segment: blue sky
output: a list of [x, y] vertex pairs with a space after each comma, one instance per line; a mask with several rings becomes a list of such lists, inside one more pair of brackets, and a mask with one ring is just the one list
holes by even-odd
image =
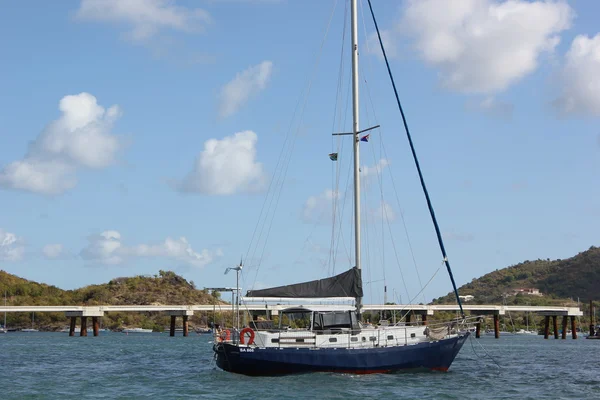
[[[348, 37], [342, 40], [345, 3], [340, 1], [215, 0], [197, 1], [139, 0], [84, 0], [57, 2], [25, 1], [4, 3], [0, 17], [0, 269], [25, 278], [69, 289], [127, 276], [173, 270], [202, 287], [233, 285], [232, 277], [222, 271], [245, 257], [244, 288], [263, 287], [325, 277], [352, 266], [351, 195], [347, 190], [350, 142], [331, 138], [331, 131], [350, 130]], [[597, 2], [475, 0], [458, 2], [430, 1], [373, 2], [426, 179], [458, 284], [527, 259], [566, 258], [599, 243], [600, 200], [600, 36], [594, 16], [600, 12]], [[391, 301], [428, 301], [451, 291], [412, 161], [370, 19], [359, 20], [361, 48], [361, 127], [380, 124], [368, 143], [361, 143], [365, 303], [382, 302], [384, 281]], [[266, 197], [267, 220], [260, 236], [254, 233]], [[341, 155], [335, 164], [326, 156], [333, 151]], [[341, 49], [345, 67], [340, 74]]]

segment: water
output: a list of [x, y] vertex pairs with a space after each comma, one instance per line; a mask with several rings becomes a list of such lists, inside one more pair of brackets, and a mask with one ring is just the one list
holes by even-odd
[[[248, 377], [226, 373], [215, 368], [211, 348], [211, 335], [198, 335], [171, 337], [164, 333], [138, 334], [101, 333], [99, 337], [69, 337], [64, 333], [10, 333], [0, 335], [0, 399], [126, 399], [149, 398], [182, 399], [296, 399], [300, 398], [321, 399], [385, 398], [422, 399], [600, 399], [600, 341], [584, 340], [544, 340], [542, 336], [510, 336], [496, 340], [491, 337], [468, 340], [448, 373], [415, 372], [398, 374], [357, 376], [353, 375], [322, 373], [277, 377]], [[486, 356], [486, 352], [500, 364], [500, 368]]]

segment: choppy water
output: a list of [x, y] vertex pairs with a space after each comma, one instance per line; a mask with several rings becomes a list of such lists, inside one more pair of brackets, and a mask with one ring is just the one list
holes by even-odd
[[[545, 340], [540, 336], [520, 336], [502, 337], [498, 340], [488, 337], [467, 342], [448, 373], [431, 373], [423, 372], [363, 376], [323, 373], [278, 377], [248, 377], [222, 372], [214, 367], [209, 334], [172, 338], [163, 333], [126, 335], [117, 333], [105, 333], [98, 337], [69, 337], [64, 333], [9, 333], [0, 336], [0, 399], [34, 399], [95, 398], [118, 399], [154, 398], [177, 399], [193, 398], [222, 399], [337, 399], [370, 398], [437, 399], [600, 399], [600, 341], [584, 340]], [[500, 364], [500, 368], [486, 356], [486, 352]]]

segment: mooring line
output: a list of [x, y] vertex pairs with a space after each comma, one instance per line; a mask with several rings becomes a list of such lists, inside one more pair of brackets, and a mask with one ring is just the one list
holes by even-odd
[[[477, 342], [479, 345], [483, 350], [487, 356], [489, 358], [495, 363], [498, 368], [498, 369], [502, 369], [502, 368], [498, 362], [490, 355], [482, 344], [477, 341]], [[480, 356], [479, 355], [476, 351], [473, 345], [473, 338], [471, 334], [469, 337], [470, 343], [472, 347], [473, 351], [477, 358], [484, 358]]]

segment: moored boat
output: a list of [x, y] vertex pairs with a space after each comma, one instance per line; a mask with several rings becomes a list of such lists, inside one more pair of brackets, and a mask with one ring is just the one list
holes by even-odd
[[[359, 374], [392, 372], [413, 369], [447, 371], [470, 334], [468, 327], [464, 326], [464, 314], [440, 232], [409, 133], [406, 129], [415, 163], [436, 232], [444, 263], [449, 274], [461, 316], [454, 320], [428, 325], [414, 325], [407, 323], [373, 326], [364, 325], [361, 321], [363, 292], [361, 266], [361, 231], [359, 142], [368, 142], [369, 136], [363, 134], [379, 126], [360, 130], [358, 120], [358, 63], [357, 0], [351, 0], [352, 78], [353, 132], [333, 134], [351, 136], [353, 144], [354, 179], [353, 183], [354, 203], [354, 266], [342, 273], [329, 278], [248, 292], [244, 300], [252, 298], [277, 299], [354, 298], [354, 305], [344, 309], [338, 306], [297, 307], [281, 310], [277, 327], [259, 327], [256, 323], [239, 330], [239, 319], [233, 323], [234, 329], [216, 330], [213, 348], [217, 366], [225, 371], [250, 375], [275, 375], [324, 371]], [[333, 153], [328, 156], [333, 161], [337, 161], [339, 153]], [[242, 268], [242, 263], [235, 269], [239, 278]], [[239, 295], [235, 303], [239, 310]], [[383, 43], [377, 31], [382, 49]]]
[[152, 333], [153, 331], [152, 329], [148, 329], [136, 327], [134, 328], [126, 328], [122, 330], [122, 333]]

